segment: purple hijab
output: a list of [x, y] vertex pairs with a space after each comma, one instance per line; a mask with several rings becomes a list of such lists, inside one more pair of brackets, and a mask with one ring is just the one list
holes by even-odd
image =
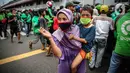
[[[68, 39], [70, 35], [71, 34], [72, 34], [76, 37], [79, 37], [80, 36], [79, 31], [79, 27], [76, 25], [74, 25], [72, 24], [69, 29], [65, 32], [64, 32], [60, 29], [56, 30], [52, 35], [56, 44], [60, 49], [62, 53], [62, 55], [59, 59], [58, 69], [58, 73], [71, 73], [71, 65], [73, 61], [76, 57], [79, 52], [80, 52], [81, 44], [80, 42], [74, 40], [70, 40]], [[73, 15], [71, 11], [67, 9], [63, 9], [59, 11], [57, 15], [62, 12], [63, 13], [67, 16], [70, 21], [73, 22]], [[86, 71], [86, 61], [84, 60], [80, 63], [82, 64], [79, 64], [78, 68], [77, 73], [85, 73]]]
[[[79, 27], [75, 25], [73, 25], [72, 23], [69, 29], [66, 32], [64, 32], [61, 29], [59, 29], [53, 33], [53, 36], [58, 39], [58, 41], [61, 41], [63, 37], [63, 36], [66, 36], [66, 38], [69, 38], [70, 34], [73, 34], [75, 37], [79, 37], [81, 35], [79, 34]], [[57, 14], [57, 16], [59, 13], [64, 13], [68, 18], [70, 22], [73, 22], [73, 13], [69, 9], [62, 9], [62, 10], [60, 10]], [[71, 43], [71, 45], [69, 45], [69, 46], [74, 46], [79, 48], [74, 48], [74, 49], [80, 49], [81, 48], [81, 43], [77, 41], [74, 40], [70, 40], [68, 42], [70, 42]], [[64, 42], [63, 43], [64, 44]], [[66, 44], [65, 44], [66, 45]], [[67, 46], [68, 46], [68, 45]]]

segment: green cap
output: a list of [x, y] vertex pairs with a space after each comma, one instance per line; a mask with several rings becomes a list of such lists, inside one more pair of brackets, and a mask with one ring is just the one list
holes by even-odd
[[67, 8], [69, 6], [73, 6], [75, 5], [71, 2], [67, 2], [65, 6]]

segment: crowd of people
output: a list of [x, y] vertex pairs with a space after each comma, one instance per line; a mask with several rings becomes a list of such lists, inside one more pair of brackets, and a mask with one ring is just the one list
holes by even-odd
[[[105, 51], [109, 51], [112, 54], [109, 68], [107, 73], [129, 73], [130, 63], [129, 64], [130, 58], [130, 9], [129, 11], [130, 6], [125, 4], [121, 3], [114, 5], [110, 5], [110, 6], [97, 3], [95, 6], [87, 4], [88, 5], [80, 6], [79, 4], [75, 4], [72, 2], [67, 2], [65, 7], [61, 5], [57, 11], [53, 5], [55, 3], [51, 1], [49, 1], [45, 4], [49, 7], [37, 10], [30, 10], [32, 9], [27, 10], [23, 9], [22, 11], [13, 9], [9, 10], [1, 10], [0, 13], [0, 37], [3, 37], [7, 38], [8, 37], [7, 32], [8, 26], [10, 26], [11, 39], [11, 43], [13, 43], [13, 39], [14, 33], [18, 38], [18, 43], [23, 43], [20, 39], [20, 32], [23, 31], [25, 32], [27, 37], [29, 37], [30, 31], [34, 31], [33, 32], [36, 38], [29, 41], [29, 48], [32, 49], [33, 44], [36, 44], [40, 39], [42, 46], [41, 50], [45, 50], [48, 46], [49, 48], [46, 56], [50, 56], [52, 52], [59, 59], [58, 68], [58, 73], [86, 73], [86, 64], [88, 64], [86, 61], [87, 60], [89, 61], [89, 69], [92, 70], [95, 68], [99, 68], [103, 65], [101, 65], [103, 56], [105, 52]], [[124, 72], [121, 72], [119, 68], [123, 65], [121, 64], [126, 64], [123, 71], [123, 67], [121, 70]], [[2, 34], [2, 32], [4, 32], [4, 36]]]

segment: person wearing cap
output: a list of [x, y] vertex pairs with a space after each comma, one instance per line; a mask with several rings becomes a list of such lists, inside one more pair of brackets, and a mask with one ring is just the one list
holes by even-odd
[[93, 67], [98, 68], [102, 65], [101, 64], [102, 58], [104, 53], [107, 42], [107, 38], [108, 36], [109, 30], [113, 30], [113, 24], [114, 24], [113, 20], [109, 17], [108, 18], [107, 13], [109, 9], [107, 5], [102, 5], [100, 11], [101, 15], [94, 18], [92, 23], [96, 26], [96, 34], [93, 47], [92, 46], [92, 51], [91, 49], [93, 56], [92, 54], [92, 59], [89, 64], [90, 69], [95, 68]]
[[100, 16], [100, 11], [102, 4], [97, 4], [99, 5], [95, 5], [97, 6], [95, 7], [98, 11], [98, 12]]
[[47, 19], [49, 31], [52, 33], [54, 32], [53, 27], [53, 23], [54, 13], [52, 8], [54, 3], [53, 0], [49, 0], [46, 4], [48, 7], [46, 12], [45, 19]]
[[[59, 59], [58, 68], [58, 72], [56, 73], [71, 73], [71, 66], [72, 62], [76, 57], [76, 55], [80, 52], [81, 44], [80, 42], [73, 40], [69, 40], [70, 33], [71, 35], [72, 33], [75, 37], [79, 37], [80, 35], [79, 27], [76, 25], [72, 24], [73, 22], [73, 13], [68, 9], [64, 9], [60, 10], [57, 14], [57, 15], [59, 27], [52, 35], [46, 30], [42, 28], [39, 29], [41, 30], [39, 30], [42, 35], [48, 38], [51, 44], [54, 55]], [[84, 59], [79, 65], [77, 71], [77, 73], [86, 73], [86, 62]]]
[[79, 19], [80, 21], [80, 7], [81, 9], [80, 5], [76, 5], [78, 6], [75, 6], [74, 19], [74, 24], [79, 24], [80, 23]]
[[[40, 28], [39, 19], [38, 12], [36, 11], [33, 12], [34, 15], [32, 19], [32, 22], [33, 32], [35, 36], [35, 39], [34, 39], [30, 41], [29, 42], [29, 48], [32, 49], [32, 45], [37, 43], [41, 37], [40, 34], [40, 32], [38, 31]], [[42, 42], [42, 41], [41, 40], [41, 42]]]
[[54, 2], [51, 0], [49, 0], [49, 2], [48, 0], [46, 4], [48, 8], [47, 10], [49, 13], [49, 15], [52, 19], [54, 17], [53, 13], [53, 9], [52, 9]]
[[121, 3], [120, 3], [115, 6], [115, 10], [111, 15], [112, 19], [115, 21], [118, 16], [118, 15], [123, 14], [125, 14], [125, 5]]
[[73, 2], [67, 2], [65, 6], [65, 8], [66, 8], [72, 11], [73, 13], [75, 10], [75, 8]]

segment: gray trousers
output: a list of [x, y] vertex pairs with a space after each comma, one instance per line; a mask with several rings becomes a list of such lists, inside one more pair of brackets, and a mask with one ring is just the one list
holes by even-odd
[[103, 57], [106, 46], [107, 42], [107, 39], [97, 39], [97, 37], [94, 41], [94, 44], [91, 50], [92, 52], [92, 59], [89, 64], [89, 67], [92, 68], [96, 67], [97, 68], [101, 66], [102, 57]]
[[39, 34], [35, 34], [35, 38], [30, 42], [33, 44], [35, 44], [40, 40], [43, 45], [44, 45], [44, 48], [46, 48], [47, 42], [47, 40], [43, 35]]

